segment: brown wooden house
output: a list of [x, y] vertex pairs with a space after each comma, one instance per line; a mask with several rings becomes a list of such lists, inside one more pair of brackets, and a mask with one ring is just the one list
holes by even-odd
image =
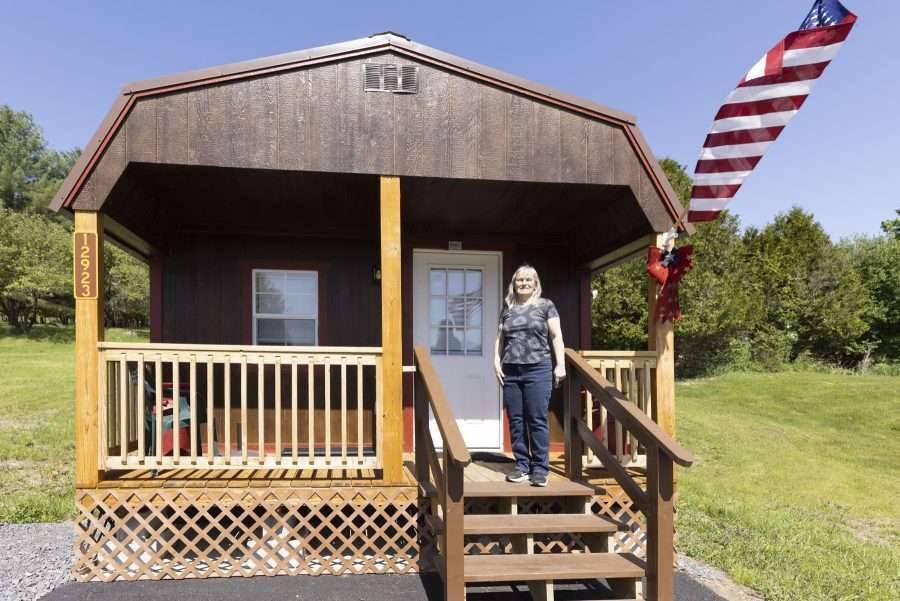
[[[466, 582], [526, 580], [537, 598], [552, 598], [555, 579], [601, 578], [622, 598], [634, 598], [644, 577], [646, 598], [671, 597], [673, 461], [688, 466], [691, 457], [674, 440], [672, 324], [655, 325], [645, 351], [591, 350], [590, 273], [642, 252], [675, 222], [682, 209], [631, 115], [538, 85], [389, 34], [126, 85], [57, 195], [52, 208], [74, 213], [76, 320], [76, 499], [79, 535], [74, 573], [77, 580], [199, 577], [264, 574], [412, 572], [437, 569], [450, 599], [462, 598]], [[534, 265], [561, 315], [570, 378], [552, 402], [552, 439], [559, 458], [547, 490], [503, 483], [502, 453], [509, 446], [491, 360], [498, 312], [511, 272], [523, 261]], [[107, 239], [149, 262], [151, 283], [151, 343], [104, 343], [101, 255]]]

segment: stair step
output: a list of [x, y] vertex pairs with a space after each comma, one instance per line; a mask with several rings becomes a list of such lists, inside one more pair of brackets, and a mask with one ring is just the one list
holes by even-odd
[[564, 533], [612, 533], [625, 528], [620, 524], [604, 517], [592, 514], [545, 514], [523, 514], [513, 515], [491, 514], [466, 515], [464, 519], [464, 533], [468, 535], [491, 534], [499, 535], [528, 533], [541, 534]]
[[573, 554], [551, 553], [541, 554], [469, 555], [464, 557], [464, 578], [466, 582], [498, 582], [543, 581], [574, 579], [623, 578], [641, 578], [645, 574], [645, 563], [631, 554], [585, 553]]
[[546, 487], [531, 486], [527, 483], [515, 483], [503, 481], [497, 482], [464, 482], [464, 496], [469, 497], [544, 497], [567, 496], [590, 496], [594, 494], [594, 488], [571, 480], [559, 478], [551, 478]]

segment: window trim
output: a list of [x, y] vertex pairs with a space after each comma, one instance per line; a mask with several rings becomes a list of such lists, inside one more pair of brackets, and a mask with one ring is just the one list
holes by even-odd
[[254, 345], [254, 285], [253, 270], [317, 271], [318, 293], [318, 319], [316, 331], [317, 346], [325, 346], [329, 344], [328, 314], [327, 293], [328, 277], [330, 269], [330, 263], [315, 261], [301, 261], [286, 259], [254, 259], [238, 261], [242, 289], [241, 300], [241, 343], [247, 345]]
[[[320, 307], [319, 292], [319, 274], [318, 270], [256, 267], [251, 269], [251, 307], [252, 345], [258, 345], [258, 319], [301, 319], [314, 321], [314, 340], [311, 346], [319, 346], [319, 311]], [[304, 274], [313, 274], [315, 284], [316, 310], [315, 314], [284, 314], [261, 313], [257, 312], [257, 281], [256, 277], [257, 273]], [[286, 344], [284, 346], [296, 346]]]

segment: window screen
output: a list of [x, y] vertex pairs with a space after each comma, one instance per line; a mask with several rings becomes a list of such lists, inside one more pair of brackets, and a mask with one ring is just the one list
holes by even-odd
[[253, 270], [253, 343], [261, 345], [276, 345], [309, 346], [318, 344], [317, 335], [318, 327], [318, 275], [316, 271]]

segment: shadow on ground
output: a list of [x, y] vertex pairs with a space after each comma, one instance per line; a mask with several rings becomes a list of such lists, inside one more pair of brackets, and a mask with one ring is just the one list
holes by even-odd
[[[441, 581], [436, 577], [428, 575], [359, 575], [355, 576], [291, 576], [165, 581], [150, 581], [103, 583], [69, 583], [42, 597], [40, 601], [173, 601], [243, 601], [249, 599], [253, 601], [422, 601], [442, 601]], [[467, 601], [525, 601], [531, 599], [526, 585], [470, 586], [467, 592]], [[602, 585], [596, 582], [568, 582], [557, 585], [554, 596], [560, 601], [578, 601], [604, 598]], [[676, 572], [676, 601], [728, 601], [687, 576]]]

